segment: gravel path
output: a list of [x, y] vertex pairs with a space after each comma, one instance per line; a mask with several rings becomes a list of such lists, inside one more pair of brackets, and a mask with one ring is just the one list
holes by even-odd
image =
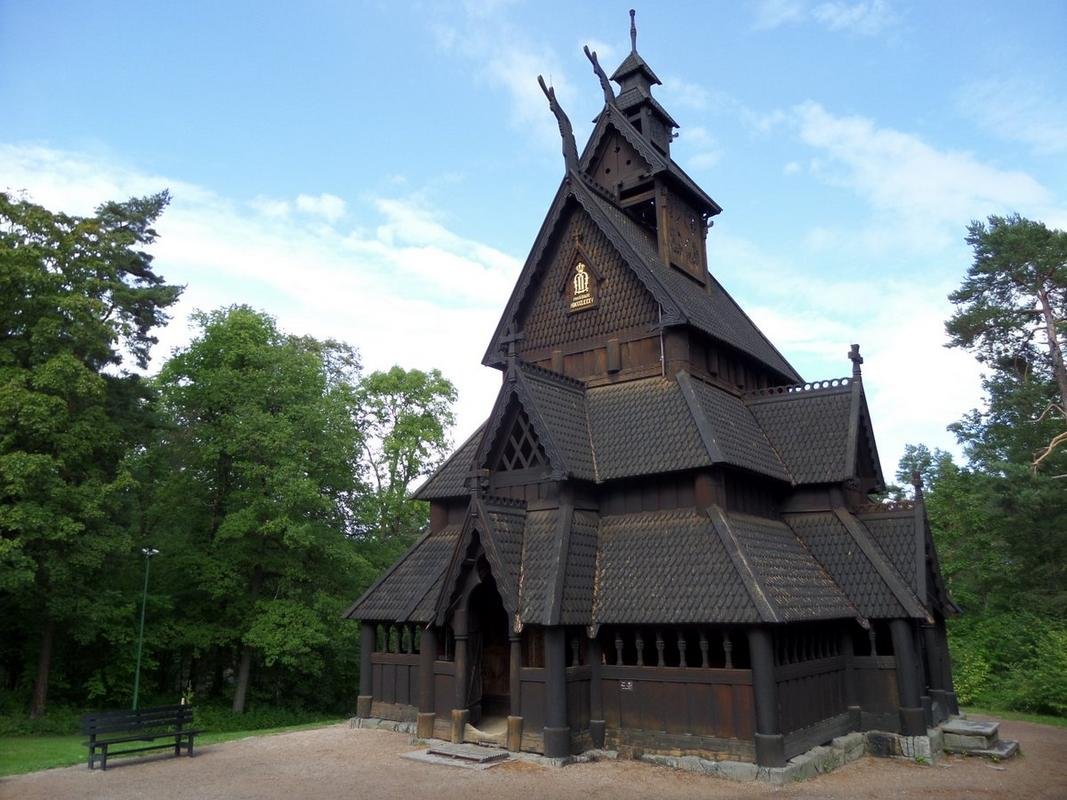
[[695, 775], [631, 761], [589, 763], [554, 769], [516, 760], [482, 772], [422, 764], [398, 758], [413, 748], [407, 735], [382, 731], [355, 729], [342, 725], [205, 746], [194, 759], [161, 757], [138, 761], [118, 760], [105, 772], [80, 766], [55, 769], [0, 780], [0, 799], [47, 800], [106, 798], [110, 800], [240, 798], [271, 800], [314, 800], [364, 798], [436, 798], [448, 796], [479, 800], [501, 797], [536, 800], [579, 798], [586, 800], [655, 800], [766, 797], [855, 800], [865, 798], [968, 798], [1042, 798], [1061, 800], [1067, 796], [1067, 729], [1017, 722], [1003, 722], [1001, 736], [1020, 740], [1024, 756], [995, 766], [983, 760], [947, 757], [935, 768], [906, 762], [865, 758], [817, 779], [777, 789], [763, 784], [739, 783], [716, 777]]

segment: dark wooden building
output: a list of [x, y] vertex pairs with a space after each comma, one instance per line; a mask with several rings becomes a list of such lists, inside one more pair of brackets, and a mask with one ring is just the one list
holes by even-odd
[[916, 735], [957, 710], [943, 622], [953, 607], [944, 590], [918, 484], [915, 503], [873, 503], [868, 495], [884, 487], [855, 344], [848, 376], [806, 383], [708, 270], [706, 236], [719, 205], [670, 158], [675, 121], [651, 94], [659, 79], [637, 51], [633, 27], [631, 51], [609, 80], [589, 52], [606, 98], [589, 141], [579, 156], [566, 116], [546, 87], [563, 139], [565, 174], [483, 360], [504, 378], [490, 418], [415, 494], [431, 504], [431, 528], [346, 614], [362, 624], [362, 664], [358, 715], [417, 721], [420, 735], [498, 743], [559, 758], [595, 746], [691, 753], [774, 765], [844, 732], [874, 728]]

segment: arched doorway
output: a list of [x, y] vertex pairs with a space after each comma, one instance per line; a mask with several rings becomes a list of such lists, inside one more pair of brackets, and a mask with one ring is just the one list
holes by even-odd
[[472, 724], [483, 730], [501, 725], [506, 729], [506, 719], [510, 711], [510, 674], [509, 619], [494, 581], [483, 560], [479, 565], [482, 580], [469, 595], [469, 616], [470, 680], [468, 696]]

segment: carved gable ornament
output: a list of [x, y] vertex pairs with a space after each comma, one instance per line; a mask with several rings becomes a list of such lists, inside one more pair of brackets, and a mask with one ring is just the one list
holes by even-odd
[[570, 267], [565, 273], [565, 280], [561, 288], [561, 292], [567, 311], [573, 313], [584, 311], [594, 308], [598, 305], [600, 284], [600, 278], [580, 244], [576, 239], [568, 259]]

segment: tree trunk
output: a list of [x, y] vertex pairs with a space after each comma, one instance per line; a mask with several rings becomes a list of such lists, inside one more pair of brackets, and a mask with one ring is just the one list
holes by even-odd
[[1055, 314], [1046, 291], [1042, 289], [1038, 291], [1038, 295], [1045, 324], [1054, 375], [1059, 390], [1061, 407], [1067, 415], [1067, 369], [1057, 335]]
[[30, 717], [35, 720], [45, 713], [55, 627], [54, 621], [48, 619], [42, 629], [37, 671], [33, 691], [30, 712]]
[[244, 714], [246, 697], [249, 680], [251, 659], [251, 648], [246, 645], [242, 649], [232, 710], [234, 714]]

